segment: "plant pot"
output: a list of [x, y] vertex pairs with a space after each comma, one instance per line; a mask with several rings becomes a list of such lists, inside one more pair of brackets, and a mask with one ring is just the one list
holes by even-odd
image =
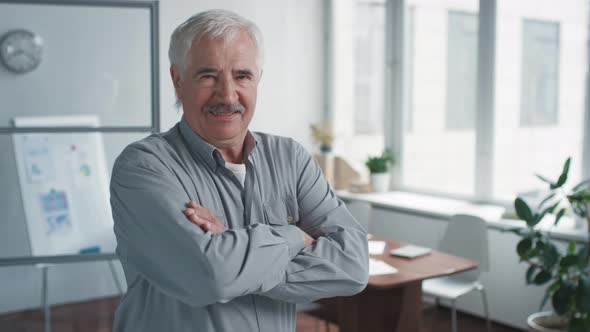
[[328, 144], [321, 144], [320, 147], [320, 152], [324, 153], [328, 153], [332, 152], [332, 146]]
[[538, 312], [533, 314], [528, 317], [527, 322], [529, 332], [565, 332], [567, 329], [567, 321], [565, 318], [557, 316], [552, 312], [548, 311], [544, 312]]
[[389, 188], [390, 182], [390, 174], [388, 173], [371, 173], [370, 176], [370, 180], [373, 191], [378, 192], [387, 192]]

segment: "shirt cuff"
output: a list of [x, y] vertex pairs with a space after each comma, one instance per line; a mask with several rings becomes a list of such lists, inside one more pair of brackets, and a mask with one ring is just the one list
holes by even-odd
[[282, 237], [286, 240], [288, 246], [291, 259], [295, 257], [304, 247], [304, 238], [301, 230], [297, 226], [291, 225], [286, 225], [282, 226], [273, 226], [274, 231], [278, 233]]

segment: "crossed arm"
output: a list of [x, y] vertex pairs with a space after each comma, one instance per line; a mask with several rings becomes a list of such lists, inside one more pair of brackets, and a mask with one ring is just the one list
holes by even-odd
[[[297, 186], [297, 197], [301, 222], [296, 229], [304, 239], [304, 248], [291, 257], [284, 271], [284, 280], [268, 291], [255, 292], [266, 296], [290, 302], [307, 302], [326, 297], [353, 295], [365, 288], [368, 278], [368, 253], [366, 233], [331, 190], [320, 170], [309, 154], [299, 150], [299, 169], [301, 173]], [[221, 223], [205, 208], [193, 202], [189, 202], [183, 214], [193, 223], [203, 230], [216, 234], [222, 234], [226, 231]]]
[[368, 278], [368, 259], [366, 234], [329, 188], [316, 164], [308, 157], [299, 164], [301, 171], [309, 173], [298, 182], [297, 197], [300, 213], [299, 227], [292, 225], [277, 226], [254, 223], [239, 229], [224, 229], [208, 210], [193, 203], [183, 208], [177, 208], [190, 198], [176, 177], [155, 155], [144, 155], [143, 151], [131, 149], [115, 163], [111, 183], [111, 203], [118, 245], [117, 250], [131, 284], [139, 277], [144, 278], [160, 291], [190, 305], [202, 306], [225, 301], [248, 294], [257, 294], [291, 302], [311, 301], [324, 297], [351, 295], [364, 289]]
[[[184, 213], [191, 222], [200, 227], [203, 231], [207, 232], [208, 231], [215, 234], [219, 234], [225, 232], [225, 227], [211, 212], [211, 211], [191, 200], [184, 211]], [[315, 241], [312, 237], [303, 231], [300, 231], [304, 241], [304, 248], [307, 248], [313, 245]]]

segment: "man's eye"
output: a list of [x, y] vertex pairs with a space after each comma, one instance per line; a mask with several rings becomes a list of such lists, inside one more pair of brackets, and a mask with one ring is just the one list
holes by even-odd
[[250, 80], [250, 76], [246, 75], [240, 75], [239, 77], [238, 75], [238, 80]]

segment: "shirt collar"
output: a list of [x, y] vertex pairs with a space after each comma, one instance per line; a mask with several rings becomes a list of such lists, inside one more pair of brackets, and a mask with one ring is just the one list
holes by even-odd
[[[192, 129], [189, 125], [184, 116], [183, 116], [179, 124], [180, 132], [187, 144], [190, 152], [194, 157], [198, 156], [208, 164], [211, 169], [215, 170], [218, 165], [224, 165], [225, 161], [219, 150], [214, 146], [209, 143], [196, 133]], [[247, 160], [252, 151], [258, 143], [252, 133], [248, 130], [245, 140], [243, 150], [243, 161]]]

